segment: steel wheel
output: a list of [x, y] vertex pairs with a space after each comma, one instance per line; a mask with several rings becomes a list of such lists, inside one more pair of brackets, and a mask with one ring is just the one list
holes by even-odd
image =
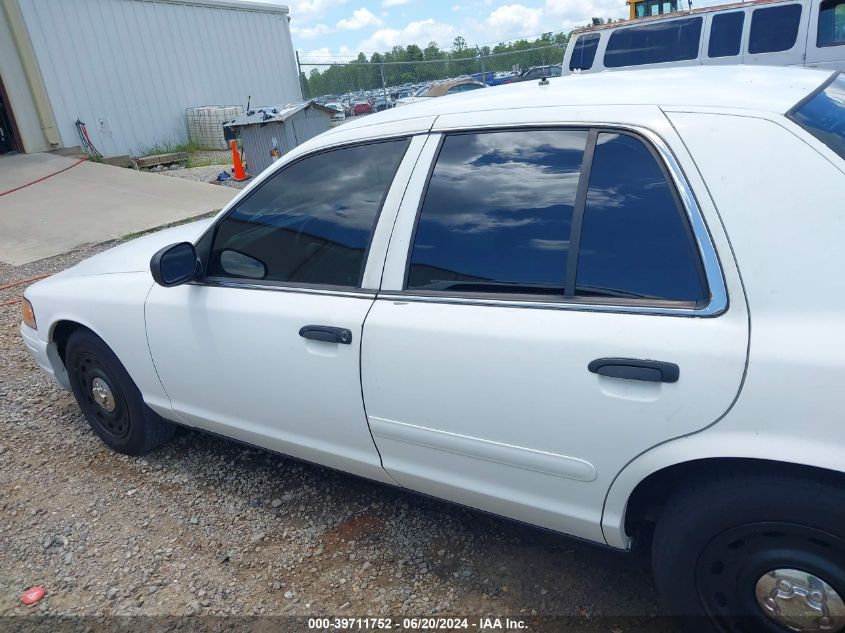
[[79, 355], [73, 369], [85, 399], [80, 403], [88, 419], [95, 422], [103, 432], [117, 439], [125, 438], [130, 432], [130, 418], [124, 395], [116, 380], [109, 375], [108, 370], [104, 363], [92, 353], [86, 351]]
[[772, 522], [744, 525], [724, 532], [713, 538], [700, 554], [696, 570], [696, 582], [698, 593], [706, 614], [721, 622], [725, 629], [731, 631], [841, 631], [845, 626], [845, 605], [841, 596], [845, 595], [845, 572], [832, 561], [831, 552], [843, 550], [843, 540], [817, 529], [795, 524]]

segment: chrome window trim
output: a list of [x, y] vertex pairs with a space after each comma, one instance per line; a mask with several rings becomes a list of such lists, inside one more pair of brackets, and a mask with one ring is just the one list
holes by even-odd
[[690, 317], [695, 316], [715, 316], [713, 315], [702, 315], [700, 309], [663, 307], [643, 305], [613, 305], [585, 302], [516, 300], [512, 299], [458, 296], [442, 296], [420, 295], [411, 293], [407, 294], [397, 291], [379, 292], [377, 299], [391, 300], [397, 303], [411, 302], [445, 304], [484, 306], [574, 311], [635, 314]]
[[[571, 127], [581, 129], [617, 130], [630, 132], [638, 135], [650, 144], [663, 162], [664, 171], [669, 174], [688, 220], [699, 254], [710, 293], [710, 299], [707, 304], [699, 308], [659, 305], [647, 300], [634, 300], [612, 303], [612, 299], [606, 301], [561, 299], [553, 301], [546, 300], [514, 299], [512, 295], [482, 296], [473, 296], [450, 294], [428, 294], [415, 290], [392, 290], [379, 292], [377, 298], [398, 301], [545, 309], [693, 317], [715, 317], [724, 313], [729, 305], [726, 283], [716, 249], [696, 198], [680, 164], [664, 139], [654, 131], [637, 125], [579, 121], [573, 121], [550, 126], [544, 123], [543, 127]], [[470, 132], [486, 129], [515, 129], [537, 127], [539, 124], [525, 124], [477, 126], [471, 128], [459, 127], [443, 130], [437, 129], [432, 132], [442, 134], [465, 131]]]
[[711, 295], [709, 303], [702, 308], [693, 310], [693, 315], [707, 317], [716, 316], [726, 311], [729, 304], [726, 284], [720, 261], [709, 230], [695, 196], [678, 161], [666, 142], [657, 134], [651, 130], [633, 126], [631, 129], [639, 133], [651, 143], [661, 156], [670, 174], [688, 217], [696, 243], [698, 247]]
[[301, 286], [279, 285], [241, 281], [231, 281], [206, 278], [202, 280], [191, 282], [191, 285], [211, 287], [239, 288], [244, 289], [270, 291], [300, 294], [306, 294], [326, 296], [332, 296], [374, 300], [376, 296], [376, 291], [369, 289], [337, 289], [329, 287], [323, 288]]
[[[192, 285], [234, 288], [355, 298], [392, 300], [399, 302], [413, 302], [562, 310], [573, 311], [691, 317], [715, 317], [724, 313], [730, 304], [722, 268], [708, 228], [694, 194], [679, 163], [666, 142], [652, 130], [634, 125], [575, 121], [556, 125], [553, 127], [577, 127], [581, 129], [599, 128], [603, 130], [617, 130], [636, 133], [649, 142], [663, 161], [667, 172], [670, 176], [686, 213], [701, 259], [710, 292], [710, 301], [701, 308], [662, 306], [647, 301], [631, 300], [625, 303], [597, 302], [587, 299], [580, 301], [566, 300], [552, 301], [517, 299], [507, 295], [478, 297], [435, 295], [429, 295], [413, 291], [376, 291], [372, 289], [343, 289], [264, 284], [244, 281], [229, 281], [205, 279], [193, 282]], [[537, 126], [528, 123], [506, 126], [512, 130]], [[502, 126], [480, 126], [466, 129], [469, 131]], [[439, 130], [430, 134], [446, 133]]]

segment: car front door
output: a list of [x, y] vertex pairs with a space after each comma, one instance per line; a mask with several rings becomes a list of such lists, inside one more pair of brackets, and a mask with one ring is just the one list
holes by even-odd
[[206, 270], [201, 281], [173, 288], [154, 286], [146, 303], [146, 319], [151, 355], [175, 414], [187, 424], [312, 461], [383, 481], [387, 480], [367, 426], [361, 395], [359, 365], [362, 325], [375, 296], [392, 220], [382, 225], [378, 216], [394, 214], [421, 142], [402, 138], [325, 150], [288, 163], [246, 195], [201, 238], [196, 248]]
[[[703, 429], [719, 419], [737, 396], [744, 370], [748, 337], [747, 311], [727, 246], [721, 267], [699, 206], [672, 155], [658, 137], [631, 130], [585, 126], [448, 131], [430, 138], [405, 198], [389, 248], [382, 288], [366, 320], [361, 379], [369, 422], [386, 471], [403, 486], [589, 539], [602, 540], [600, 525], [603, 502], [611, 481], [629, 460], [658, 443]], [[536, 112], [536, 120], [568, 120], [566, 112]], [[648, 108], [668, 136], [665, 116]], [[471, 124], [456, 117], [442, 127]]]

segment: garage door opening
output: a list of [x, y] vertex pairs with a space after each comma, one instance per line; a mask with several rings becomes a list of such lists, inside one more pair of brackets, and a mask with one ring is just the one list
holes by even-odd
[[4, 154], [17, 151], [22, 153], [23, 149], [20, 142], [20, 138], [8, 97], [1, 77], [0, 79], [0, 154]]

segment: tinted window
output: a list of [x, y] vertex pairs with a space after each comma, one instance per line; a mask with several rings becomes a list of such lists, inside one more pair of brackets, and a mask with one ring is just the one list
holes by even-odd
[[748, 52], [752, 54], [784, 51], [792, 48], [796, 43], [802, 8], [800, 4], [786, 5], [757, 9], [753, 11], [749, 38]]
[[432, 174], [419, 217], [411, 257], [407, 287], [413, 289], [450, 290], [454, 292], [500, 292], [563, 294], [573, 211], [587, 136], [585, 131], [559, 130], [532, 130], [453, 135], [445, 139]]
[[744, 19], [744, 12], [732, 12], [714, 15], [712, 20], [708, 48], [708, 57], [715, 58], [739, 55], [740, 51]]
[[576, 294], [584, 296], [650, 298], [673, 300], [698, 301], [706, 297], [698, 253], [693, 243], [690, 231], [661, 168], [648, 148], [636, 138], [624, 134], [602, 133], [598, 138], [590, 176], [580, 242], [576, 282]]
[[577, 40], [576, 40], [569, 66], [570, 70], [574, 70], [578, 69], [585, 70], [589, 70], [593, 65], [600, 38], [599, 34], [581, 35]]
[[690, 18], [656, 22], [635, 27], [617, 29], [611, 34], [604, 57], [604, 65], [609, 68], [688, 60], [698, 58], [702, 21], [701, 17]]
[[[246, 270], [265, 270], [261, 280], [356, 287], [360, 285], [366, 251], [382, 201], [407, 146], [406, 139], [331, 150], [293, 163], [264, 183], [225, 217], [216, 229], [207, 274], [216, 276], [256, 278]], [[243, 255], [254, 261], [248, 266], [233, 266], [231, 262], [247, 262]], [[242, 255], [232, 257], [232, 251]]]
[[845, 0], [826, 0], [820, 4], [818, 24], [817, 43], [818, 47], [841, 45], [845, 44]]
[[802, 105], [790, 115], [793, 120], [804, 128], [845, 159], [845, 77], [840, 74], [827, 88]]

